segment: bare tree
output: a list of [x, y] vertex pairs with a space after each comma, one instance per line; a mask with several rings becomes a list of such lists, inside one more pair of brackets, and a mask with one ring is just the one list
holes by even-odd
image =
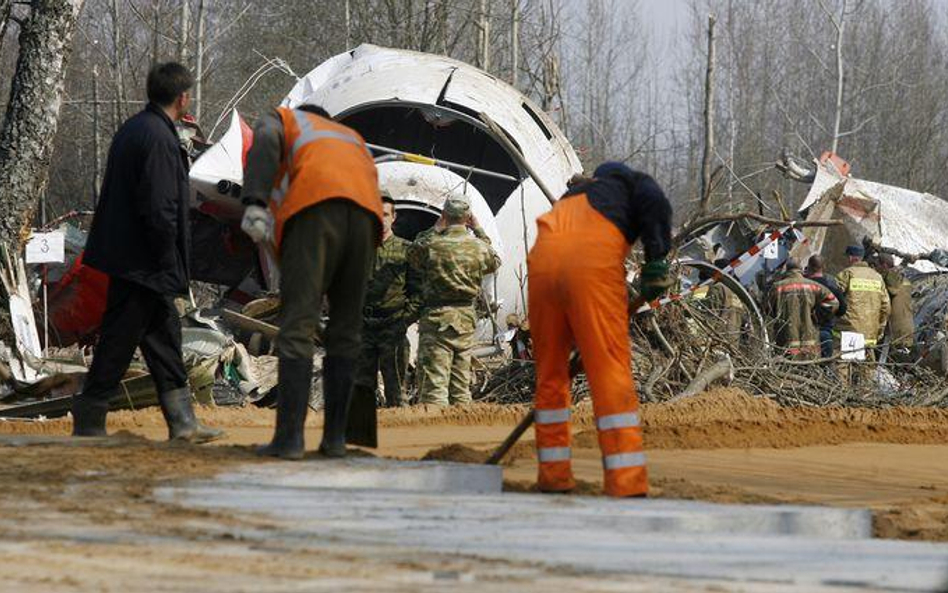
[[[177, 49], [177, 58], [178, 62], [184, 64], [188, 62], [190, 48], [189, 43], [191, 24], [191, 11], [190, 0], [181, 0], [180, 6], [179, 27], [179, 31]], [[198, 37], [200, 40], [200, 33]]]
[[511, 0], [511, 17], [510, 28], [511, 32], [510, 47], [511, 58], [510, 71], [510, 82], [512, 86], [516, 88], [518, 84], [519, 56], [519, 31], [520, 9], [520, 0]]
[[714, 97], [715, 39], [715, 29], [716, 19], [713, 14], [708, 16], [707, 47], [707, 61], [705, 83], [704, 114], [704, 145], [701, 172], [700, 199], [700, 213], [707, 214], [711, 191], [712, 161], [714, 151], [714, 112], [715, 106]]
[[195, 66], [194, 113], [196, 120], [201, 121], [203, 110], [204, 94], [205, 72], [205, 41], [206, 13], [206, 0], [198, 0], [197, 28], [196, 35]]
[[842, 0], [838, 13], [832, 12], [823, 0], [816, 0], [835, 30], [835, 60], [836, 88], [833, 124], [830, 149], [832, 153], [837, 153], [840, 134], [840, 128], [843, 110], [844, 88], [845, 77], [844, 72], [843, 45], [847, 22], [847, 18], [850, 14], [849, 9], [849, 0]]
[[481, 68], [488, 71], [490, 70], [490, 58], [491, 54], [490, 41], [490, 9], [491, 5], [490, 0], [480, 0], [477, 19], [478, 35], [477, 60], [476, 64]]
[[0, 0], [0, 48], [2, 48], [2, 44], [6, 31], [8, 23], [10, 19], [13, 2], [12, 0]]
[[29, 16], [23, 25], [19, 38], [20, 49], [4, 123], [0, 136], [0, 240], [19, 245], [32, 221], [34, 212], [47, 184], [51, 152], [50, 139], [56, 136], [69, 51], [77, 18], [83, 4], [82, 0], [34, 0]]

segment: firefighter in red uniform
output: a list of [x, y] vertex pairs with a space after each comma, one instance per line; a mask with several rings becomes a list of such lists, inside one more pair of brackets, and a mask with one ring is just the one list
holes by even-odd
[[544, 492], [565, 492], [575, 487], [571, 464], [569, 357], [574, 346], [578, 348], [589, 381], [603, 459], [605, 492], [612, 497], [646, 496], [648, 486], [637, 397], [631, 367], [631, 351], [625, 261], [635, 240], [642, 240], [646, 258], [641, 275], [641, 296], [650, 301], [662, 295], [671, 283], [665, 257], [670, 248], [671, 206], [654, 179], [619, 163], [605, 163], [596, 169], [593, 180], [573, 185], [549, 212], [538, 219], [538, 238], [528, 257], [529, 290], [529, 314], [537, 376], [534, 417], [539, 464], [538, 488]]

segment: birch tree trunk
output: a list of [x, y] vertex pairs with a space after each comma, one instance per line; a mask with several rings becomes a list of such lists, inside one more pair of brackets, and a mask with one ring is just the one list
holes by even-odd
[[177, 50], [177, 61], [182, 64], [187, 64], [189, 57], [188, 53], [189, 49], [190, 23], [190, 0], [182, 0], [180, 5], [179, 26], [179, 34]]
[[47, 183], [53, 140], [56, 135], [63, 95], [66, 66], [72, 38], [83, 0], [35, 0], [32, 4], [32, 12], [24, 24], [19, 36], [20, 49], [3, 127], [0, 133], [0, 241], [19, 246], [29, 227]]
[[2, 46], [10, 16], [13, 3], [12, 0], [0, 0], [0, 50]]
[[836, 92], [834, 110], [834, 115], [833, 134], [831, 142], [831, 152], [837, 154], [840, 136], [841, 136], [840, 129], [843, 109], [844, 89], [844, 71], [843, 48], [844, 34], [846, 22], [846, 8], [848, 4], [844, 1], [838, 24], [836, 24], [836, 41], [835, 45], [836, 71]]
[[478, 15], [478, 26], [479, 32], [477, 50], [477, 66], [486, 72], [489, 72], [490, 66], [490, 0], [480, 0]]
[[511, 42], [511, 74], [510, 83], [514, 88], [518, 88], [519, 52], [519, 31], [520, 11], [519, 0], [512, 0], [511, 13]]
[[198, 7], [196, 36], [195, 67], [194, 107], [193, 112], [196, 120], [200, 123], [203, 112], [203, 89], [205, 73], [205, 37], [206, 15], [206, 0], [199, 0]]

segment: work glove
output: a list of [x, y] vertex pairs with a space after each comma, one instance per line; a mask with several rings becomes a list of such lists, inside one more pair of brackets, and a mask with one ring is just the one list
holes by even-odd
[[639, 292], [641, 296], [645, 301], [650, 302], [663, 296], [671, 286], [673, 282], [669, 272], [669, 265], [664, 259], [647, 261], [642, 267], [640, 277]]
[[272, 214], [268, 208], [254, 205], [250, 205], [245, 209], [241, 224], [241, 229], [252, 239], [254, 243], [259, 243], [273, 240], [273, 230], [274, 222]]

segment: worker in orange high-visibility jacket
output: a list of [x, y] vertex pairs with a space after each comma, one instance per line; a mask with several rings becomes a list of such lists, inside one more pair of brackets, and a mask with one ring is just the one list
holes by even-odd
[[594, 177], [573, 185], [548, 213], [538, 218], [538, 239], [528, 255], [529, 295], [529, 317], [536, 361], [535, 429], [539, 465], [538, 488], [545, 492], [566, 492], [575, 487], [571, 464], [569, 357], [574, 346], [578, 348], [590, 386], [604, 466], [604, 487], [606, 494], [619, 497], [646, 496], [648, 486], [638, 402], [631, 366], [631, 351], [625, 261], [636, 238], [642, 240], [646, 258], [641, 277], [641, 296], [650, 301], [662, 295], [671, 283], [665, 257], [670, 248], [671, 206], [654, 179], [619, 163], [604, 163], [594, 172]]
[[279, 254], [282, 317], [275, 347], [279, 361], [276, 429], [271, 443], [257, 450], [260, 454], [300, 460], [304, 452], [303, 430], [310, 396], [313, 369], [314, 337], [320, 324], [324, 296], [329, 303], [329, 319], [321, 336], [325, 351], [322, 368], [324, 407], [323, 439], [318, 450], [327, 457], [345, 456], [347, 415], [356, 362], [361, 348], [362, 309], [368, 280], [382, 234], [382, 205], [374, 160], [359, 133], [332, 120], [324, 109], [310, 104], [292, 109], [283, 107], [262, 116], [255, 126], [254, 143], [249, 153], [242, 194], [246, 208], [241, 228], [255, 241], [270, 243]]

